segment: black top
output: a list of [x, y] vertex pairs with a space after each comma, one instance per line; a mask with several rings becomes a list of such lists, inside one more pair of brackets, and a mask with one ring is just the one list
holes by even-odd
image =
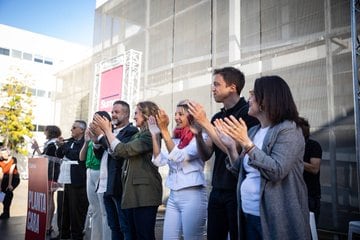
[[[320, 171], [316, 174], [315, 175], [304, 170], [303, 176], [308, 190], [308, 196], [311, 197], [319, 197], [321, 196], [320, 177]], [[305, 145], [304, 162], [310, 163], [310, 158], [322, 158], [322, 149], [320, 145], [317, 141], [310, 139], [308, 139]]]
[[[122, 168], [125, 158], [113, 158], [109, 153], [108, 158], [108, 166], [107, 164], [108, 172], [107, 187], [106, 191], [104, 195], [117, 197], [121, 197], [122, 193], [122, 185], [121, 176]], [[134, 134], [138, 132], [138, 129], [130, 124], [127, 125], [127, 126], [120, 130], [116, 137], [116, 138], [125, 143], [129, 141]], [[104, 150], [107, 149], [107, 143], [105, 137], [100, 138], [100, 143], [102, 147], [98, 149], [94, 148], [94, 153], [97, 158], [101, 160]]]
[[48, 180], [51, 181], [57, 181], [59, 175], [60, 169], [60, 163], [52, 161], [51, 157], [56, 157], [56, 152], [57, 148], [55, 142], [51, 142], [45, 147], [42, 154], [47, 155], [45, 156], [50, 156], [48, 163]]
[[[236, 190], [237, 181], [237, 177], [236, 177], [226, 168], [225, 159], [228, 156], [214, 144], [215, 158], [212, 180], [212, 185], [214, 188], [230, 190]], [[216, 119], [222, 119], [231, 115], [232, 115], [238, 119], [241, 117], [246, 123], [249, 130], [253, 126], [257, 125], [259, 123], [257, 119], [248, 115], [249, 105], [242, 96], [237, 104], [233, 108], [229, 109], [222, 108], [220, 112], [216, 113], [211, 120], [212, 124]]]
[[86, 170], [85, 161], [80, 161], [79, 158], [79, 154], [82, 147], [84, 143], [84, 138], [79, 139], [81, 140], [76, 140], [72, 138], [67, 142], [65, 143], [56, 150], [56, 156], [60, 158], [66, 157], [71, 160], [76, 161], [78, 161], [78, 164], [72, 164], [70, 169], [71, 185], [77, 186], [81, 187], [86, 186]]

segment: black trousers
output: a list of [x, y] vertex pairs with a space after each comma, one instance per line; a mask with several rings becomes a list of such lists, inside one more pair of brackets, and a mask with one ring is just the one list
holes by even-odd
[[308, 198], [309, 210], [314, 213], [316, 225], [318, 225], [319, 218], [320, 212], [320, 196], [315, 196], [313, 197], [309, 196]]
[[237, 210], [237, 201], [236, 190], [229, 190], [219, 189], [213, 188], [210, 194], [208, 205], [208, 217], [207, 234], [208, 240], [226, 240], [229, 232], [230, 234], [230, 240], [238, 240]]
[[2, 182], [1, 184], [1, 188], [4, 193], [5, 193], [5, 197], [3, 201], [4, 208], [3, 209], [3, 213], [8, 214], [10, 214], [10, 208], [13, 197], [13, 190], [19, 185], [20, 181], [19, 175], [13, 175], [12, 182], [13, 189], [12, 191], [8, 190], [7, 189], [9, 182], [9, 175], [4, 173]]
[[86, 186], [74, 186], [71, 184], [65, 184], [63, 193], [58, 193], [58, 198], [57, 200], [59, 208], [58, 209], [58, 223], [59, 231], [61, 238], [83, 239], [83, 233], [84, 227], [88, 206], [88, 202], [86, 190]]

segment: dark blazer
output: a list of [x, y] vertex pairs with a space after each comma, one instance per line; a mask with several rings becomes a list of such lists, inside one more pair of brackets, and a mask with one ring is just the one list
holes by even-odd
[[79, 161], [79, 154], [82, 147], [84, 143], [84, 138], [77, 140], [76, 140], [72, 138], [70, 140], [65, 143], [56, 150], [56, 157], [61, 158], [65, 157], [69, 159], [74, 161], [78, 161], [78, 165], [71, 165], [71, 170], [70, 174], [71, 178], [71, 185], [80, 187], [86, 186], [86, 170], [85, 161]]
[[[125, 159], [121, 157], [114, 158], [108, 153], [108, 165], [107, 163], [108, 170], [107, 189], [104, 195], [117, 197], [121, 197], [122, 193], [122, 184], [121, 177], [122, 167]], [[138, 132], [138, 129], [131, 124], [129, 124], [121, 130], [117, 135], [116, 138], [125, 143], [129, 141], [134, 134]], [[103, 152], [107, 149], [108, 145], [105, 137], [102, 137], [99, 142], [101, 144], [101, 148], [94, 148], [94, 154], [98, 159], [102, 159]]]

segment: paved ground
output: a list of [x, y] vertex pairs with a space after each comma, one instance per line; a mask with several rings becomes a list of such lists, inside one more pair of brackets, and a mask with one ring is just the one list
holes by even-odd
[[[21, 180], [20, 184], [14, 191], [14, 197], [13, 202], [11, 208], [11, 218], [7, 220], [0, 220], [0, 239], [19, 240], [23, 240], [25, 237], [25, 228], [26, 218], [27, 204], [28, 180]], [[3, 210], [3, 206], [4, 205], [0, 204], [0, 212], [4, 211]]]

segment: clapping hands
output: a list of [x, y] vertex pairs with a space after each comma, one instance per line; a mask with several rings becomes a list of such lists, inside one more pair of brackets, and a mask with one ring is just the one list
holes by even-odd
[[160, 130], [157, 124], [156, 120], [154, 116], [150, 116], [148, 120], [148, 126], [149, 130], [153, 136], [154, 135], [160, 134]]
[[215, 130], [221, 141], [225, 146], [229, 149], [236, 147], [236, 143], [234, 139], [230, 136], [229, 135], [227, 130], [225, 126], [223, 125], [227, 124], [221, 119], [216, 119], [214, 123], [215, 127]]
[[85, 134], [85, 141], [89, 141], [92, 140], [94, 142], [98, 141], [97, 140], [97, 138], [91, 130], [90, 127], [86, 129]]
[[252, 142], [248, 135], [247, 130], [248, 130], [246, 124], [243, 119], [240, 118], [239, 120], [234, 117], [235, 116], [231, 116], [223, 119], [218, 119], [214, 122], [218, 136], [226, 147], [230, 147], [232, 143], [229, 139], [230, 137], [235, 144], [236, 146], [236, 143], [242, 147], [247, 146], [252, 144]]

